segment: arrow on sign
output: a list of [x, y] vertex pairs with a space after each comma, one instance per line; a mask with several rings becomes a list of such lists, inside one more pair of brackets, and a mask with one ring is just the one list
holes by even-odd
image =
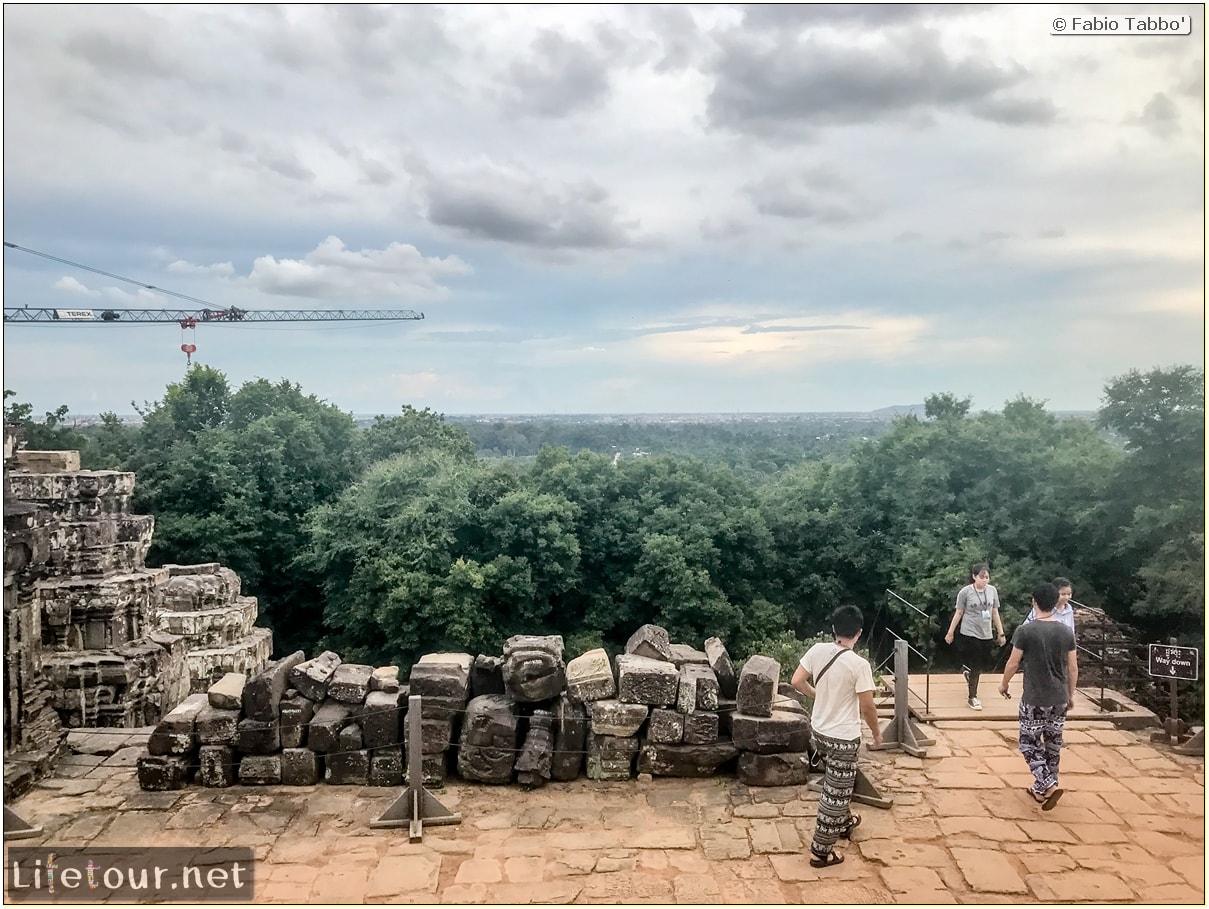
[[1173, 664], [1170, 668], [1170, 673], [1171, 675], [1175, 675], [1177, 670], [1175, 666]]

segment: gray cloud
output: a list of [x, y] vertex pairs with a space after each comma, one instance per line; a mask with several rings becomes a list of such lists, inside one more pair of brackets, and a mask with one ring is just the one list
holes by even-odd
[[104, 32], [93, 29], [84, 29], [71, 37], [64, 43], [64, 49], [69, 56], [85, 62], [96, 72], [102, 76], [134, 79], [176, 79], [182, 77], [182, 68], [179, 61], [173, 62], [161, 51], [158, 45], [140, 40], [129, 32]]
[[744, 26], [755, 29], [781, 30], [796, 26], [819, 25], [846, 25], [883, 27], [908, 24], [921, 21], [966, 14], [986, 7], [963, 4], [878, 4], [872, 3], [834, 4], [761, 4], [744, 6]]
[[267, 152], [256, 155], [254, 161], [270, 171], [291, 180], [308, 181], [315, 179], [315, 174], [307, 167], [291, 152]]
[[792, 173], [775, 173], [744, 185], [743, 190], [761, 214], [784, 218], [812, 221], [824, 225], [841, 225], [866, 220], [871, 215], [871, 206], [861, 200], [841, 176], [827, 168], [814, 168]]
[[414, 161], [411, 169], [426, 206], [428, 221], [472, 237], [552, 250], [597, 249], [630, 246], [638, 222], [619, 220], [618, 209], [605, 189], [589, 179], [559, 185], [529, 173], [501, 168], [489, 163], [454, 171], [439, 171], [424, 162]]
[[1197, 60], [1188, 66], [1183, 77], [1176, 88], [1180, 93], [1197, 100], [1204, 100], [1204, 60]]
[[748, 226], [739, 220], [732, 218], [720, 218], [716, 220], [712, 218], [707, 218], [702, 220], [699, 227], [701, 235], [704, 239], [714, 241], [735, 239], [748, 234]]
[[975, 116], [1009, 126], [1026, 125], [1043, 125], [1053, 122], [1057, 117], [1057, 107], [1047, 98], [1018, 99], [1014, 98], [991, 97], [969, 105], [968, 110]]
[[[802, 42], [784, 34], [756, 39], [735, 29], [724, 34], [712, 69], [716, 82], [707, 102], [707, 116], [711, 126], [764, 135], [799, 133], [823, 126], [875, 121], [888, 117], [940, 109], [975, 109], [1025, 78], [1023, 69], [1008, 70], [972, 58], [953, 60], [945, 53], [935, 32], [917, 29], [892, 39], [882, 48], [840, 45], [814, 34]], [[1010, 102], [1001, 102], [1001, 112], [1013, 110]], [[1028, 111], [1017, 103], [1016, 117]], [[1042, 107], [1034, 107], [1031, 115], [1038, 116]]]
[[[570, 39], [551, 29], [543, 29], [533, 41], [527, 53], [512, 63], [509, 71], [508, 102], [512, 110], [540, 117], [559, 118], [594, 106], [604, 99], [609, 87], [607, 54], [601, 46]], [[610, 32], [597, 32], [609, 41]]]
[[1160, 138], [1166, 138], [1178, 132], [1180, 118], [1178, 108], [1168, 95], [1162, 92], [1158, 92], [1147, 102], [1139, 116], [1130, 119], [1145, 127]]

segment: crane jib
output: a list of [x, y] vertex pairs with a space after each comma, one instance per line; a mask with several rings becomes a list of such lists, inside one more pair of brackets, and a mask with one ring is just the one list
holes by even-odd
[[15, 307], [5, 307], [4, 312], [4, 323], [40, 322], [65, 324], [72, 323], [104, 322], [121, 324], [180, 323], [210, 324], [235, 323], [305, 321], [384, 321], [421, 320], [425, 318], [423, 313], [409, 310], [245, 310], [237, 308], [188, 310], [112, 309], [99, 310]]

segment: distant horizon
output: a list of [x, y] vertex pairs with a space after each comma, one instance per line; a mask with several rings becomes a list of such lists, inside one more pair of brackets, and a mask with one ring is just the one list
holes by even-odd
[[[500, 418], [533, 419], [586, 417], [703, 417], [726, 418], [761, 417], [848, 417], [879, 416], [890, 417], [903, 413], [922, 412], [925, 405], [921, 403], [916, 405], [891, 405], [871, 411], [848, 410], [822, 411], [595, 411], [531, 412], [505, 412], [475, 411], [458, 413], [434, 411], [447, 418]], [[1046, 409], [1055, 416], [1088, 416], [1096, 414], [1099, 409]], [[402, 408], [401, 404], [397, 412], [357, 412], [341, 411], [350, 414], [354, 420], [369, 419], [379, 416], [398, 416]], [[99, 419], [101, 414], [68, 412], [66, 420]], [[127, 421], [142, 421], [137, 413], [117, 413], [118, 418]], [[971, 410], [970, 415], [999, 412], [1000, 408], [999, 409]]]

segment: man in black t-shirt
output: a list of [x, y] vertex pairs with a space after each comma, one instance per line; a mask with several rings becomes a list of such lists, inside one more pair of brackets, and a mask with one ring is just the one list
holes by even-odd
[[1058, 772], [1063, 730], [1067, 711], [1073, 707], [1078, 674], [1074, 635], [1066, 625], [1056, 619], [1053, 612], [1058, 600], [1058, 589], [1051, 584], [1042, 582], [1033, 589], [1033, 603], [1036, 619], [1017, 628], [1013, 636], [1011, 652], [998, 690], [1006, 697], [1010, 680], [1024, 664], [1024, 689], [1019, 708], [1019, 748], [1036, 780], [1029, 790], [1042, 809], [1048, 811], [1056, 805], [1063, 792], [1058, 785]]

